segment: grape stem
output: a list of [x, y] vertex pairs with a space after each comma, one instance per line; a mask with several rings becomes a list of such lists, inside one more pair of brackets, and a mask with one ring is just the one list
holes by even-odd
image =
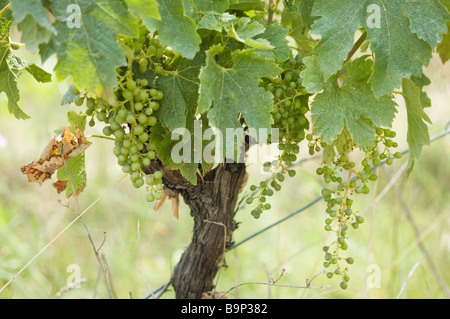
[[114, 138], [98, 135], [91, 135], [86, 137], [87, 139], [92, 138], [97, 138], [110, 140], [115, 141], [115, 139]]
[[357, 41], [356, 41], [344, 62], [344, 64], [351, 59], [365, 41], [367, 37], [367, 33], [365, 30]]

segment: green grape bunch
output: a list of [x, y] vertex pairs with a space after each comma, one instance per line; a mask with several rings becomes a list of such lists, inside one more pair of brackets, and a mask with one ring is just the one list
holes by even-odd
[[[265, 172], [273, 172], [272, 176], [266, 181], [261, 181], [259, 185], [251, 185], [250, 190], [255, 194], [247, 199], [247, 203], [251, 205], [256, 198], [258, 202], [257, 207], [252, 210], [252, 214], [255, 218], [259, 218], [262, 212], [271, 208], [270, 204], [266, 202], [266, 196], [272, 196], [275, 191], [280, 191], [281, 187], [280, 183], [284, 181], [286, 174], [291, 177], [296, 176], [296, 171], [289, 167], [295, 162], [300, 151], [299, 143], [305, 138], [305, 131], [309, 129], [309, 122], [306, 115], [309, 110], [308, 99], [310, 95], [306, 91], [302, 84], [302, 79], [299, 74], [305, 67], [300, 54], [282, 64], [283, 72], [279, 76], [272, 78], [263, 78], [260, 85], [273, 94], [274, 98], [274, 109], [272, 112], [273, 123], [272, 128], [277, 129], [279, 142], [278, 147], [281, 153], [276, 159], [271, 162], [266, 162], [263, 167]], [[269, 142], [272, 137], [273, 136], [269, 136]]]
[[[348, 232], [350, 228], [357, 229], [364, 223], [364, 217], [352, 207], [353, 202], [352, 195], [357, 194], [370, 194], [370, 183], [374, 182], [379, 178], [372, 168], [381, 166], [383, 159], [390, 166], [395, 158], [401, 158], [401, 153], [392, 150], [399, 145], [392, 140], [397, 134], [391, 130], [377, 127], [374, 146], [363, 150], [364, 156], [359, 165], [350, 159], [350, 154], [356, 147], [348, 132], [344, 130], [342, 139], [345, 145], [335, 148], [340, 150], [331, 162], [316, 169], [317, 175], [322, 176], [325, 183], [335, 187], [324, 187], [321, 192], [326, 205], [325, 231], [335, 233], [335, 240], [323, 247], [325, 261], [323, 265], [327, 270], [326, 275], [329, 279], [336, 275], [341, 277], [340, 288], [347, 289], [350, 278], [348, 266], [354, 263], [354, 257], [344, 255], [348, 248]], [[312, 134], [308, 134], [306, 138], [308, 142], [309, 152], [312, 155], [328, 145], [321, 141], [320, 137], [314, 138]]]
[[86, 115], [92, 117], [88, 124], [94, 127], [96, 120], [105, 124], [102, 131], [105, 136], [113, 138], [115, 142], [113, 151], [123, 172], [128, 174], [134, 187], [139, 188], [146, 186], [148, 191], [146, 199], [150, 202], [161, 199], [163, 187], [162, 179], [163, 175], [159, 170], [149, 175], [144, 173], [143, 168], [150, 166], [152, 161], [156, 158], [156, 147], [150, 140], [151, 128], [159, 122], [154, 113], [159, 110], [161, 101], [165, 95], [154, 85], [154, 81], [149, 81], [144, 74], [148, 72], [156, 77], [170, 71], [170, 64], [173, 59], [174, 55], [170, 48], [162, 48], [157, 35], [151, 33], [141, 24], [139, 37], [119, 36], [119, 42], [128, 59], [128, 66], [117, 69], [118, 87], [114, 89], [115, 104], [111, 105], [101, 98], [95, 99], [86, 94], [81, 94], [77, 88], [72, 88], [72, 94], [77, 95], [74, 104], [81, 106], [86, 100]]

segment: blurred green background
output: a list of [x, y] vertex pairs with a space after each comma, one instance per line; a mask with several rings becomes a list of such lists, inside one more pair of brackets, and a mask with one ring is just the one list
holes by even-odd
[[[328, 279], [322, 272], [323, 253], [321, 249], [327, 242], [328, 233], [324, 231], [325, 206], [322, 201], [226, 254], [227, 267], [222, 269], [217, 279], [217, 291], [223, 292], [240, 285], [228, 293], [229, 298], [446, 298], [441, 285], [450, 282], [450, 164], [450, 135], [424, 148], [423, 155], [409, 178], [402, 172], [407, 156], [379, 169], [380, 178], [369, 195], [356, 196], [355, 204], [367, 221], [358, 229], [350, 231], [348, 254], [356, 260], [350, 268], [351, 279], [347, 291], [340, 290], [338, 278]], [[88, 184], [78, 200], [82, 211], [98, 199], [97, 203], [84, 215], [84, 220], [97, 247], [104, 241], [101, 252], [106, 260], [115, 296], [119, 298], [143, 298], [168, 281], [174, 266], [191, 239], [193, 222], [185, 205], [181, 204], [179, 221], [172, 216], [169, 201], [157, 211], [145, 199], [145, 190], [135, 190], [127, 178], [116, 184], [123, 175], [112, 153], [113, 142], [100, 139], [91, 139], [94, 144], [86, 151]], [[26, 73], [20, 78], [21, 106], [32, 119], [19, 121], [9, 114], [5, 95], [0, 95], [0, 288], [77, 216], [67, 206], [76, 207], [75, 202], [57, 194], [49, 182], [42, 184], [28, 183], [19, 168], [37, 157], [53, 135], [54, 130], [67, 125], [66, 115], [69, 110], [77, 110], [76, 105], [60, 106], [60, 102], [70, 83], [53, 81], [49, 84], [38, 84]], [[0, 298], [108, 298], [104, 282], [98, 271], [98, 264], [82, 224], [77, 221], [35, 260], [0, 294]], [[314, 172], [321, 159], [312, 159], [304, 152], [307, 161], [297, 167], [297, 176], [284, 181], [281, 192], [271, 199], [272, 209], [256, 220], [250, 215], [251, 207], [243, 207], [236, 216], [239, 226], [233, 236], [237, 242], [307, 204], [319, 196], [323, 185]], [[435, 56], [425, 72], [433, 82], [426, 90], [434, 106], [427, 111], [434, 124], [430, 128], [431, 136], [442, 132], [450, 118], [450, 63], [444, 65]], [[406, 148], [406, 115], [402, 99], [398, 97], [399, 111], [394, 124], [400, 151]], [[249, 181], [242, 195], [247, 193], [250, 185], [266, 178], [259, 166], [249, 165]], [[65, 289], [72, 276], [71, 265], [80, 268], [81, 288]], [[283, 275], [277, 283], [293, 287], [271, 287], [250, 282], [268, 282], [279, 277], [283, 270]], [[40, 60], [21, 49], [17, 55], [40, 64]], [[86, 135], [101, 134], [102, 127], [87, 128]], [[408, 218], [408, 212], [413, 219], [421, 235], [418, 239]], [[311, 278], [314, 289], [298, 288]], [[161, 298], [174, 298], [174, 291], [170, 288]], [[50, 61], [42, 67], [51, 73], [54, 61]], [[428, 258], [418, 244], [423, 243]]]

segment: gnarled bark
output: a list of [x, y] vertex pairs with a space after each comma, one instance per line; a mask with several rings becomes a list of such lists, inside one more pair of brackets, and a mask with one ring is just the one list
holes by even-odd
[[225, 252], [232, 239], [232, 234], [236, 227], [234, 219], [234, 212], [239, 193], [245, 177], [245, 164], [229, 163], [222, 164], [206, 174], [203, 179], [198, 178], [198, 184], [195, 186], [186, 181], [178, 171], [172, 171], [159, 162], [157, 166], [153, 165], [150, 171], [158, 169], [163, 172], [163, 179], [166, 193], [171, 197], [181, 195], [188, 206], [194, 219], [194, 227], [192, 240], [175, 268], [171, 281], [176, 293], [176, 299], [188, 299], [201, 298], [202, 293], [211, 291], [214, 287], [213, 281], [223, 261]]

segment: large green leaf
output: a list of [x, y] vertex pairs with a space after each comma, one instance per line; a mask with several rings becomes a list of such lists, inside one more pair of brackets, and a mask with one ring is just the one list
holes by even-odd
[[161, 100], [161, 106], [159, 110], [156, 114], [163, 125], [171, 131], [181, 127], [186, 127], [186, 120], [188, 112], [192, 113], [197, 104], [198, 97], [199, 83], [198, 76], [205, 59], [205, 54], [201, 50], [192, 61], [182, 58], [174, 74], [159, 76], [157, 80], [157, 86], [164, 94], [164, 99]]
[[229, 5], [229, 0], [193, 0], [192, 2], [195, 7], [195, 9], [201, 12], [205, 12], [212, 11], [219, 13], [223, 13], [224, 12], [228, 9]]
[[[270, 129], [272, 123], [271, 114], [273, 107], [273, 97], [271, 93], [258, 86], [259, 78], [264, 77], [271, 77], [280, 73], [281, 69], [275, 64], [273, 60], [262, 57], [253, 50], [234, 51], [231, 56], [233, 64], [229, 69], [218, 64], [215, 59], [215, 55], [220, 55], [225, 49], [220, 45], [216, 45], [207, 51], [206, 64], [200, 72], [200, 92], [197, 113], [207, 113], [210, 126], [219, 129], [224, 137], [228, 129], [242, 128], [242, 126], [238, 119], [239, 113], [243, 116], [248, 126], [256, 129], [263, 128]], [[235, 145], [239, 146], [242, 141], [238, 139]]]
[[130, 12], [134, 15], [143, 18], [148, 18], [159, 19], [161, 18], [158, 9], [158, 4], [157, 0], [148, 0], [144, 1], [140, 0], [125, 0], [126, 3], [129, 8]]
[[26, 1], [20, 0], [11, 0], [11, 10], [12, 10], [15, 23], [18, 24], [18, 28], [22, 33], [22, 42], [26, 44], [29, 51], [35, 52], [40, 44], [48, 42], [52, 35], [56, 33], [56, 30], [50, 21], [46, 10], [43, 6], [41, 0], [30, 0]]
[[425, 112], [421, 97], [421, 89], [411, 79], [404, 79], [402, 82], [402, 89], [407, 111], [408, 126], [407, 139], [409, 147], [409, 159], [407, 173], [409, 175], [413, 168], [415, 160], [419, 158], [421, 154], [423, 146], [430, 144], [430, 138], [428, 128], [425, 121], [431, 124], [431, 121]]
[[321, 40], [314, 49], [314, 53], [318, 55], [318, 62], [326, 80], [341, 69], [342, 65], [353, 45], [356, 30], [363, 28], [367, 31], [367, 38], [370, 42], [370, 47], [375, 56], [374, 72], [370, 80], [374, 92], [377, 97], [390, 93], [401, 86], [402, 78], [408, 78], [412, 75], [421, 76], [423, 66], [428, 64], [432, 51], [437, 45], [441, 38], [447, 31], [446, 22], [450, 17], [447, 11], [438, 0], [421, 1], [411, 0], [396, 1], [378, 0], [346, 0], [338, 1], [316, 0], [314, 4], [313, 15], [321, 17], [312, 24], [312, 33], [320, 35]]
[[28, 72], [39, 82], [45, 83], [51, 81], [51, 75], [34, 64], [28, 62], [13, 55], [10, 50], [10, 45], [8, 41], [0, 41], [0, 93], [4, 92], [8, 99], [8, 109], [17, 119], [27, 119], [30, 117], [24, 113], [19, 106], [18, 103], [20, 96], [17, 84], [17, 81], [24, 70]]
[[192, 59], [199, 50], [199, 46], [201, 42], [201, 37], [196, 33], [197, 26], [194, 20], [186, 16], [185, 13], [184, 4], [182, 0], [158, 0], [161, 20], [158, 20], [150, 18], [143, 19], [145, 25], [153, 32], [158, 31], [160, 41], [163, 46], [170, 46], [174, 52], [178, 53], [187, 58]]
[[11, 60], [11, 56], [9, 48], [9, 43], [3, 42], [5, 43], [0, 42], [0, 93], [3, 92], [5, 93], [8, 99], [8, 106], [9, 112], [13, 114], [16, 118], [21, 119], [27, 119], [30, 117], [22, 111], [18, 104], [20, 98], [19, 91], [17, 85], [18, 73], [11, 69], [9, 62]]
[[[78, 88], [87, 89], [91, 92], [99, 94], [117, 85], [116, 68], [126, 64], [126, 59], [116, 40], [116, 34], [137, 35], [138, 27], [137, 20], [128, 11], [126, 4], [120, 0], [78, 0], [73, 12], [68, 11], [69, 5], [74, 5], [72, 0], [60, 0], [51, 2], [51, 8], [57, 20], [54, 25], [58, 34], [47, 44], [41, 45], [41, 55], [44, 61], [52, 54], [56, 54], [58, 59], [55, 69], [57, 79], [62, 80], [69, 76], [73, 76], [73, 82]], [[69, 21], [77, 21], [76, 8], [80, 9], [79, 26], [68, 25]]]
[[316, 117], [314, 126], [327, 144], [331, 144], [346, 127], [350, 133], [357, 146], [363, 149], [367, 147], [371, 147], [375, 145], [375, 126], [390, 126], [395, 116], [396, 110], [396, 104], [389, 95], [383, 96], [377, 99], [374, 95], [368, 82], [372, 71], [373, 61], [365, 57], [361, 57], [353, 61], [347, 62], [344, 66], [343, 84], [339, 85], [337, 75], [332, 76], [326, 81], [323, 92], [317, 95], [311, 107], [311, 111]]

